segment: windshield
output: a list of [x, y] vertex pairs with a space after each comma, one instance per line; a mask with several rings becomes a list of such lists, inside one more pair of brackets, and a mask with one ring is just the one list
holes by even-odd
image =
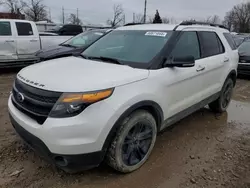
[[65, 45], [69, 45], [75, 47], [85, 47], [90, 45], [94, 42], [100, 38], [104, 35], [104, 31], [89, 31], [82, 33], [72, 38], [64, 43], [62, 44]]
[[161, 50], [164, 46], [170, 37], [173, 31], [158, 31], [124, 30], [115, 30], [96, 42], [87, 49], [82, 55], [88, 57], [102, 57], [115, 59], [121, 62], [126, 63], [132, 62], [137, 63], [147, 63], [151, 61]]
[[250, 41], [249, 40], [244, 42], [240, 45], [240, 46], [238, 50], [240, 55], [246, 56], [250, 56]]

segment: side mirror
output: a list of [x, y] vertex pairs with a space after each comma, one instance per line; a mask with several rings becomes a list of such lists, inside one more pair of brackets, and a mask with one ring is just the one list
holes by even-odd
[[194, 67], [195, 65], [195, 58], [192, 56], [186, 56], [184, 57], [176, 57], [170, 60], [168, 60], [164, 63], [164, 67], [184, 67], [182, 68], [189, 67]]

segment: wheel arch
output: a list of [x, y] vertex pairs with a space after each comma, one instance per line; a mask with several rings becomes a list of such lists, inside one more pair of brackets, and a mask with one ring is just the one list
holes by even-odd
[[237, 74], [236, 70], [232, 70], [228, 75], [226, 79], [226, 81], [229, 77], [230, 78], [233, 80], [234, 86], [236, 85], [237, 75]]
[[160, 127], [163, 121], [163, 111], [159, 104], [153, 101], [142, 101], [133, 105], [124, 112], [115, 123], [111, 130], [110, 131], [104, 143], [102, 150], [106, 152], [110, 145], [115, 135], [121, 124], [124, 119], [125, 118], [137, 110], [142, 109], [147, 111], [152, 114], [156, 121], [158, 132], [160, 129]]

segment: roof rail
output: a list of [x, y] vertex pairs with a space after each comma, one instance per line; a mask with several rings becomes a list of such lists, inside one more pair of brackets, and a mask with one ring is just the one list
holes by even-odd
[[180, 25], [205, 25], [215, 27], [224, 28], [222, 29], [227, 29], [228, 31], [228, 28], [223, 25], [219, 24], [216, 24], [204, 22], [190, 21], [184, 21], [179, 24]]

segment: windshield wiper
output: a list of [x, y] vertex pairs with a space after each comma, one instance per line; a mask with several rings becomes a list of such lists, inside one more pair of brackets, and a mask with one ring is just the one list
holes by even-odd
[[122, 65], [122, 63], [118, 60], [114, 58], [99, 56], [101, 57], [87, 57], [87, 59], [96, 60], [100, 60], [106, 62], [110, 62], [116, 64]]

